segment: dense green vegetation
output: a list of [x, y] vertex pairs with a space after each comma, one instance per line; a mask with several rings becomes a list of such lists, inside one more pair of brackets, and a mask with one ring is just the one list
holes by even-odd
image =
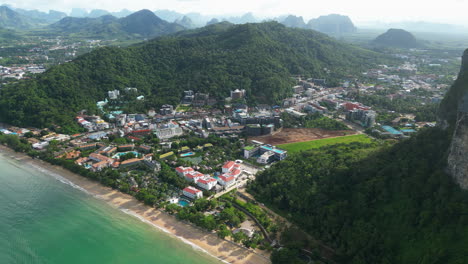
[[349, 136], [345, 136], [333, 138], [320, 139], [306, 142], [302, 142], [283, 144], [277, 146], [286, 150], [290, 153], [293, 153], [313, 149], [319, 148], [324, 146], [355, 142], [364, 143], [371, 143], [372, 139], [365, 135], [353, 135]]
[[373, 44], [387, 47], [408, 48], [414, 48], [422, 46], [411, 33], [402, 29], [389, 29], [388, 31], [378, 36], [373, 42]]
[[143, 38], [154, 37], [174, 33], [178, 31], [184, 30], [184, 27], [174, 23], [170, 23], [159, 18], [152, 12], [148, 10], [141, 10], [123, 18], [119, 19], [111, 15], [107, 15], [94, 18], [88, 17], [83, 18], [71, 17], [66, 17], [46, 28], [50, 31], [73, 36], [79, 36], [89, 38]]
[[343, 123], [327, 117], [319, 113], [315, 113], [302, 117], [296, 117], [287, 113], [282, 113], [281, 118], [283, 121], [283, 128], [318, 128], [328, 130], [349, 130], [349, 128]]
[[[287, 216], [310, 234], [335, 250], [335, 260], [340, 263], [467, 263], [466, 247], [468, 240], [468, 193], [461, 190], [444, 171], [446, 163], [446, 154], [450, 141], [449, 132], [435, 128], [421, 131], [418, 135], [390, 147], [375, 149], [375, 144], [352, 143], [347, 145], [334, 145], [293, 155], [258, 175], [250, 190], [259, 200], [269, 204]], [[275, 263], [286, 263], [279, 261], [285, 257], [298, 252], [299, 248], [293, 248], [273, 254]]]
[[370, 63], [378, 63], [381, 56], [375, 53], [340, 43], [320, 33], [308, 30], [289, 29], [278, 23], [271, 22], [259, 24], [231, 25], [227, 23], [215, 25], [169, 37], [163, 37], [125, 49], [109, 47], [99, 49], [80, 57], [72, 62], [57, 66], [31, 80], [26, 80], [4, 88], [0, 92], [0, 120], [18, 125], [28, 125], [40, 127], [48, 126], [52, 124], [69, 125], [76, 112], [86, 108], [92, 112], [96, 110], [95, 102], [105, 98], [109, 90], [137, 87], [140, 95], [145, 95], [145, 107], [156, 107], [167, 103], [176, 105], [181, 98], [183, 90], [191, 89], [195, 91], [210, 93], [212, 97], [220, 99], [226, 97], [230, 91], [239, 87], [246, 89], [249, 103], [274, 103], [291, 94], [291, 87], [294, 83], [290, 76], [296, 74], [325, 78], [332, 85], [338, 82], [339, 78], [368, 67]]

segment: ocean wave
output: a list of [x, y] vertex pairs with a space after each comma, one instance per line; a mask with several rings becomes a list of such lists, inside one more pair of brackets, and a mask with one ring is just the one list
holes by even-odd
[[221, 261], [221, 262], [229, 264], [230, 263], [226, 261], [221, 259], [216, 256], [213, 255], [206, 250], [195, 244], [180, 236], [178, 236], [172, 233], [166, 229], [162, 227], [157, 225], [131, 210], [123, 208], [119, 208], [121, 211], [127, 214], [137, 218], [141, 221], [154, 227], [170, 235], [182, 241], [186, 244], [190, 245], [194, 250], [202, 252]]
[[63, 183], [81, 191], [84, 192], [89, 195], [94, 196], [93, 194], [89, 192], [85, 189], [69, 180], [65, 178], [59, 174], [49, 170], [41, 166], [31, 163], [29, 165], [39, 171], [50, 176]]

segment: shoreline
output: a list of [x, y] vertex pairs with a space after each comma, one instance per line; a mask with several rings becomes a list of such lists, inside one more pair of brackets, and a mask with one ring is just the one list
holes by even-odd
[[145, 205], [132, 196], [102, 185], [98, 182], [95, 182], [84, 177], [73, 173], [61, 167], [52, 165], [42, 160], [33, 159], [25, 154], [14, 151], [5, 146], [0, 146], [0, 153], [4, 153], [7, 158], [12, 158], [44, 171], [44, 173], [55, 174], [51, 176], [63, 181], [55, 176], [58, 176], [69, 182], [64, 184], [69, 184], [92, 196], [105, 202], [109, 205], [150, 225], [155, 228], [176, 238], [187, 244], [191, 245], [194, 250], [199, 250], [225, 263], [242, 264], [257, 264], [270, 263], [269, 256], [259, 254], [234, 243], [220, 238], [214, 233], [200, 229], [192, 225], [179, 220], [174, 216], [152, 207]]

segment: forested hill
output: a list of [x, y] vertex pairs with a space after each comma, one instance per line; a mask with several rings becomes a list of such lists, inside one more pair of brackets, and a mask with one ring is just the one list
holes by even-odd
[[[436, 128], [424, 132], [407, 141], [402, 142], [389, 149], [382, 150], [366, 157], [366, 147], [358, 144], [337, 146], [295, 154], [258, 175], [251, 189], [258, 200], [279, 209], [308, 233], [336, 250], [334, 258], [337, 263], [366, 263], [370, 264], [389, 263], [438, 263], [442, 264], [459, 263], [468, 263], [466, 248], [468, 244], [468, 193], [460, 189], [444, 171], [449, 143], [449, 136], [447, 132]], [[295, 243], [282, 242], [293, 251], [309, 246], [297, 241]], [[284, 255], [273, 259], [285, 259]], [[287, 258], [295, 258], [293, 254]], [[287, 263], [301, 263], [292, 261]], [[279, 252], [283, 254], [289, 251]]]
[[18, 125], [28, 125], [41, 127], [53, 124], [69, 124], [77, 111], [91, 108], [96, 102], [105, 98], [108, 90], [136, 87], [145, 98], [146, 107], [157, 107], [164, 103], [177, 104], [182, 96], [183, 91], [189, 89], [210, 93], [210, 96], [221, 99], [229, 96], [229, 91], [238, 88], [246, 89], [249, 103], [277, 103], [283, 98], [291, 94], [292, 74], [299, 74], [319, 78], [326, 78], [331, 85], [340, 77], [359, 72], [372, 63], [378, 63], [382, 55], [338, 42], [324, 34], [308, 30], [291, 29], [275, 22], [237, 25], [225, 24], [216, 24], [200, 29], [173, 36], [162, 37], [125, 49], [109, 47], [99, 49], [80, 57], [72, 62], [57, 66], [32, 80], [20, 82], [12, 86], [3, 88], [0, 93], [0, 120]]
[[[442, 263], [468, 263], [467, 247], [468, 243], [468, 191], [460, 189], [467, 175], [466, 164], [467, 150], [466, 123], [459, 124], [455, 134], [453, 127], [461, 99], [468, 91], [468, 51], [465, 51], [463, 65], [458, 79], [448, 93], [441, 106], [439, 116], [452, 129], [442, 129], [446, 126], [422, 130], [418, 134], [391, 147], [381, 147], [360, 144], [340, 145], [295, 154], [258, 175], [250, 190], [258, 200], [280, 211], [304, 230], [336, 251], [334, 259], [337, 263]], [[290, 239], [283, 242], [287, 249], [273, 253], [273, 263], [281, 263], [285, 259], [292, 260], [287, 263], [302, 263], [297, 256], [302, 248], [314, 251], [313, 243]]]
[[412, 48], [423, 47], [417, 40], [414, 35], [409, 32], [402, 29], [389, 29], [388, 31], [376, 37], [376, 39], [372, 42], [374, 45], [381, 46], [399, 48]]
[[171, 34], [186, 29], [182, 26], [175, 23], [170, 23], [157, 17], [154, 13], [148, 10], [141, 10], [139, 11], [119, 19], [111, 15], [106, 15], [98, 17], [87, 17], [83, 18], [73, 17], [66, 17], [48, 27], [52, 31], [62, 34], [78, 35], [83, 37], [104, 38], [150, 38], [158, 36]]

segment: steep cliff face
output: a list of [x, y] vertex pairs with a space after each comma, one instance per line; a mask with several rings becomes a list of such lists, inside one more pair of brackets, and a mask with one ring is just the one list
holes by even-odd
[[452, 86], [441, 104], [439, 111], [439, 124], [446, 129], [453, 130], [453, 135], [448, 157], [448, 165], [447, 169], [457, 183], [464, 189], [468, 189], [468, 48], [464, 53], [462, 60], [462, 66], [458, 77], [453, 86]]
[[459, 105], [458, 110], [456, 121], [454, 128], [454, 134], [452, 140], [449, 154], [448, 159], [448, 169], [450, 173], [454, 178], [459, 185], [464, 189], [468, 189], [468, 92], [464, 97], [462, 101]]

